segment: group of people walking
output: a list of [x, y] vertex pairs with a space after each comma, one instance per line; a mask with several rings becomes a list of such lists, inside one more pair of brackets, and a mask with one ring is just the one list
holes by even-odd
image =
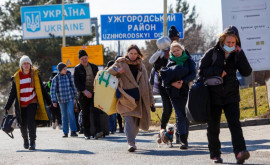
[[[119, 57], [106, 68], [107, 72], [117, 77], [119, 81], [117, 92], [118, 98], [116, 107], [117, 113], [123, 117], [125, 126], [124, 131], [126, 134], [128, 145], [128, 152], [134, 152], [137, 148], [136, 143], [136, 139], [139, 129], [148, 131], [151, 120], [151, 111], [155, 112], [152, 84], [157, 87], [161, 96], [163, 104], [163, 111], [161, 121], [161, 129], [165, 129], [174, 108], [176, 116], [176, 143], [180, 144], [180, 149], [188, 149], [189, 122], [186, 116], [185, 108], [188, 96], [190, 83], [195, 79], [196, 75], [195, 64], [186, 48], [178, 42], [180, 35], [176, 28], [172, 26], [169, 31], [169, 47], [163, 51], [163, 53], [155, 59], [150, 79], [149, 79], [145, 65], [142, 63], [143, 55], [137, 45], [130, 45], [127, 50], [127, 54], [123, 57]], [[27, 56], [23, 56], [20, 60], [20, 68], [13, 76], [11, 89], [8, 101], [5, 107], [6, 111], [8, 111], [15, 99], [15, 111], [24, 141], [24, 148], [34, 150], [36, 137], [36, 127], [35, 120], [48, 120], [45, 108], [44, 99], [49, 107], [60, 107], [62, 115], [63, 137], [68, 137], [70, 127], [71, 132], [70, 136], [78, 136], [76, 132], [77, 130], [76, 121], [74, 113], [74, 105], [78, 99], [82, 114], [82, 121], [84, 128], [84, 136], [86, 140], [90, 139], [91, 133], [90, 115], [94, 115], [95, 138], [99, 138], [103, 136], [99, 120], [100, 110], [94, 107], [94, 79], [98, 71], [98, 67], [94, 64], [88, 62], [88, 55], [84, 50], [80, 50], [78, 54], [80, 64], [75, 67], [74, 78], [64, 63], [59, 63], [57, 67], [59, 72], [52, 80], [50, 92], [51, 99], [43, 86], [37, 70], [32, 64], [31, 59]], [[244, 76], [249, 76], [252, 70], [242, 49], [238, 31], [234, 26], [230, 26], [219, 36], [217, 44], [205, 53], [200, 62], [198, 76], [198, 81], [204, 82], [204, 80], [211, 76], [219, 76], [223, 78], [223, 83], [216, 86], [209, 86], [209, 90], [211, 99], [211, 106], [207, 131], [208, 145], [210, 156], [214, 163], [222, 163], [221, 152], [221, 144], [219, 140], [220, 126], [220, 120], [222, 109], [224, 110], [232, 137], [233, 150], [238, 164], [242, 164], [249, 157], [239, 120], [240, 116], [239, 103], [240, 99], [239, 90], [239, 83], [236, 76], [237, 69]], [[213, 52], [217, 53], [217, 59], [213, 62]], [[155, 84], [153, 84], [151, 79], [155, 79]]]

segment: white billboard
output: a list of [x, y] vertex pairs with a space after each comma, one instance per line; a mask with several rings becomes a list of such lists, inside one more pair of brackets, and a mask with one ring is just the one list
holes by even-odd
[[[23, 39], [31, 39], [50, 38], [52, 34], [57, 37], [61, 37], [63, 33], [62, 16], [62, 5], [46, 5], [42, 6], [25, 6], [21, 7], [21, 17], [23, 33]], [[65, 24], [65, 36], [74, 36], [91, 35], [90, 14], [89, 3], [81, 3], [77, 4], [67, 4], [64, 6]]]
[[230, 25], [233, 25], [237, 27], [239, 31], [242, 47], [254, 71], [270, 70], [270, 7], [270, 0], [222, 0], [222, 9], [223, 27], [224, 29]]

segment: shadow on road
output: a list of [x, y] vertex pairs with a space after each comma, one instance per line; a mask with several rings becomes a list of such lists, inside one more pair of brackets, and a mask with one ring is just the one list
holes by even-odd
[[138, 150], [139, 151], [135, 153], [138, 154], [146, 155], [159, 156], [179, 156], [196, 155], [202, 155], [209, 154], [209, 152], [208, 151], [190, 150], [183, 151], [179, 149], [180, 150], [140, 150], [142, 151]]
[[[269, 149], [270, 151], [270, 145], [265, 145], [265, 143], [270, 143], [270, 140], [265, 139], [261, 139], [259, 140], [246, 140], [246, 145], [248, 150], [250, 151], [254, 151], [264, 149]], [[222, 146], [226, 146], [224, 147], [226, 148], [222, 147], [221, 151], [224, 152], [232, 152], [233, 148], [232, 147], [232, 143], [230, 142], [221, 142]], [[202, 146], [206, 146], [209, 144], [206, 142], [192, 142], [189, 144]]]
[[77, 151], [71, 150], [55, 149], [36, 149], [35, 151], [27, 150], [19, 150], [16, 152], [52, 152], [64, 154], [93, 154], [95, 153], [84, 150], [79, 150]]
[[[107, 137], [102, 139], [102, 140], [114, 142], [123, 143], [127, 143], [126, 137], [122, 137], [112, 136], [107, 136]], [[154, 142], [154, 138], [153, 140], [137, 139], [136, 138], [136, 142], [148, 143], [153, 142]]]

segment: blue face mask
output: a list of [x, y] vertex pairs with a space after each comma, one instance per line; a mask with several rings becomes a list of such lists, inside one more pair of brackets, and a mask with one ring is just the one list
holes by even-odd
[[222, 47], [226, 50], [225, 51], [229, 53], [235, 50], [235, 46], [231, 47], [229, 47], [225, 45]]

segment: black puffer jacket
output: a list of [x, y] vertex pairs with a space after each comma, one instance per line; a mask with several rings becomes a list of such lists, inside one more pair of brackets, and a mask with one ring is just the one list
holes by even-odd
[[[170, 96], [171, 97], [176, 98], [180, 95], [187, 97], [189, 89], [188, 83], [194, 80], [196, 76], [195, 62], [192, 59], [189, 53], [186, 50], [186, 52], [189, 57], [183, 65], [184, 66], [178, 67], [176, 63], [170, 59], [168, 61], [167, 68], [170, 68], [169, 70], [167, 69], [168, 73], [167, 71], [166, 79], [170, 81], [169, 84], [163, 84], [167, 91]], [[170, 85], [173, 81], [174, 82], [179, 80], [183, 80], [183, 84], [181, 88], [179, 89], [176, 88]]]
[[[211, 76], [222, 76], [223, 69], [227, 74], [223, 79], [223, 84], [216, 86], [209, 86], [211, 101], [212, 104], [221, 105], [232, 103], [240, 101], [239, 86], [239, 82], [236, 76], [237, 69], [242, 76], [248, 76], [252, 73], [252, 69], [243, 51], [237, 52], [235, 51], [230, 54], [226, 60], [225, 57], [225, 52], [221, 46], [222, 45], [218, 42], [215, 47], [211, 48], [205, 53], [200, 62], [199, 67], [199, 79], [202, 80]], [[218, 52], [217, 53], [217, 57], [216, 61], [212, 64], [212, 56], [214, 51]], [[227, 30], [233, 30], [238, 37], [239, 37], [237, 29], [234, 26]], [[241, 47], [241, 42], [237, 45]]]

